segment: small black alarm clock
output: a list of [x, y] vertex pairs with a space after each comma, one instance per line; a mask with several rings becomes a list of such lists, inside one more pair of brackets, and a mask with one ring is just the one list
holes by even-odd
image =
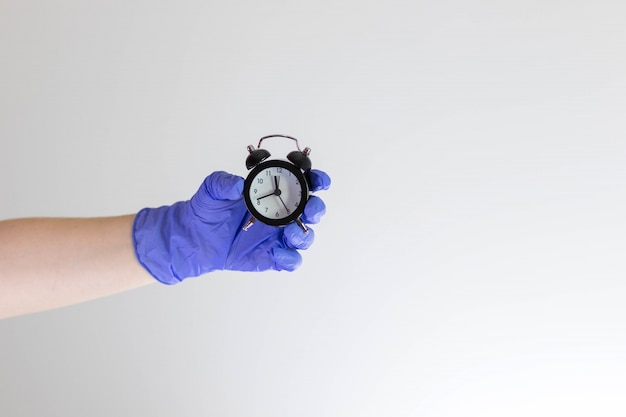
[[[270, 135], [261, 138], [256, 148], [250, 144], [247, 148], [249, 154], [246, 160], [246, 168], [250, 171], [244, 182], [243, 197], [251, 217], [242, 229], [247, 230], [257, 220], [268, 225], [281, 227], [295, 222], [308, 234], [308, 228], [301, 219], [306, 204], [309, 198], [311, 187], [307, 178], [311, 168], [310, 153], [310, 148], [305, 148], [301, 150], [297, 139], [287, 135]], [[287, 160], [277, 159], [268, 160], [270, 152], [260, 147], [263, 141], [272, 138], [286, 138], [294, 141], [297, 148], [286, 156]]]

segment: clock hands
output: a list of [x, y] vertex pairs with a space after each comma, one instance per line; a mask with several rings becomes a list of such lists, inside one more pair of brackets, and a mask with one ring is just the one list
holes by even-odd
[[289, 209], [285, 203], [280, 195], [277, 195], [279, 199], [285, 208], [288, 214], [290, 214], [290, 210]]
[[258, 197], [257, 200], [258, 201], [262, 199], [266, 198], [273, 195], [276, 195], [276, 193], [274, 190], [272, 193], [265, 195], [261, 197]]
[[285, 203], [281, 196], [282, 192], [279, 187], [280, 177], [278, 176], [274, 176], [274, 180], [275, 190], [272, 192], [263, 196], [257, 198], [257, 202], [263, 199], [274, 195], [277, 196], [284, 207], [288, 214], [291, 213], [291, 212]]
[[274, 176], [274, 180], [276, 188], [276, 189], [275, 193], [278, 197], [283, 206], [284, 206], [287, 213], [290, 214], [291, 212], [285, 203], [282, 197], [281, 196], [282, 193], [280, 189], [279, 190], [279, 185], [280, 177], [278, 176]]
[[257, 198], [257, 202], [258, 201], [267, 197], [274, 195], [278, 196], [280, 199], [280, 196], [282, 193], [278, 186], [279, 184], [280, 177], [276, 176], [274, 176], [274, 181], [275, 187], [276, 187], [274, 191], [268, 194], [261, 197]]

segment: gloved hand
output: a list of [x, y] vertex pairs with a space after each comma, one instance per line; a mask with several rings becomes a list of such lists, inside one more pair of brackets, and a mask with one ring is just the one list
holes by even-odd
[[[294, 271], [301, 263], [302, 259], [297, 250], [306, 249], [314, 242], [314, 232], [310, 227], [308, 235], [295, 223], [279, 228], [256, 222], [247, 232], [241, 229], [250, 216], [247, 210], [242, 196], [243, 178], [223, 172], [215, 172], [208, 176], [191, 200], [157, 208], [145, 208], [136, 215], [133, 227], [133, 241], [137, 258], [153, 277], [165, 284], [175, 284], [187, 278], [218, 270], [256, 271], [281, 270]], [[302, 218], [305, 223], [313, 224], [319, 222], [325, 211], [325, 205], [319, 197], [311, 196], [308, 201]], [[330, 177], [322, 171], [312, 169], [309, 174], [313, 191], [328, 189], [330, 185]]]

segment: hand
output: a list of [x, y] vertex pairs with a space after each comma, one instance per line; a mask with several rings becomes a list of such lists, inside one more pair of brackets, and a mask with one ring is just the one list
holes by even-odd
[[[223, 172], [215, 172], [208, 176], [191, 200], [155, 209], [147, 208], [137, 214], [133, 228], [133, 239], [138, 260], [156, 279], [165, 284], [175, 284], [185, 279], [216, 270], [258, 271], [271, 270], [295, 270], [303, 260], [297, 250], [307, 249], [313, 242], [315, 236], [312, 230], [306, 235], [295, 222], [281, 229], [258, 222], [247, 231], [241, 230], [249, 215], [242, 197], [243, 178]], [[313, 224], [319, 222], [325, 211], [325, 205], [319, 197], [311, 196], [308, 201], [302, 218], [305, 223]], [[326, 173], [311, 169], [308, 174], [314, 192], [330, 188], [330, 179]]]

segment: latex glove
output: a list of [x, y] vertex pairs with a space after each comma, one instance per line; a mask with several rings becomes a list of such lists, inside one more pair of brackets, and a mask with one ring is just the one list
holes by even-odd
[[[165, 284], [175, 284], [187, 278], [218, 270], [254, 271], [275, 270], [294, 271], [301, 263], [302, 259], [297, 250], [307, 249], [314, 241], [314, 232], [310, 227], [308, 235], [295, 223], [279, 228], [256, 222], [247, 232], [241, 229], [250, 216], [243, 200], [243, 178], [220, 171], [209, 175], [191, 200], [157, 208], [145, 208], [136, 215], [133, 227], [133, 241], [137, 258], [153, 277]], [[311, 224], [319, 222], [326, 209], [322, 200], [315, 196], [310, 196], [301, 219], [306, 223]], [[320, 170], [310, 170], [309, 176], [313, 191], [328, 189], [330, 185], [330, 177]]]

